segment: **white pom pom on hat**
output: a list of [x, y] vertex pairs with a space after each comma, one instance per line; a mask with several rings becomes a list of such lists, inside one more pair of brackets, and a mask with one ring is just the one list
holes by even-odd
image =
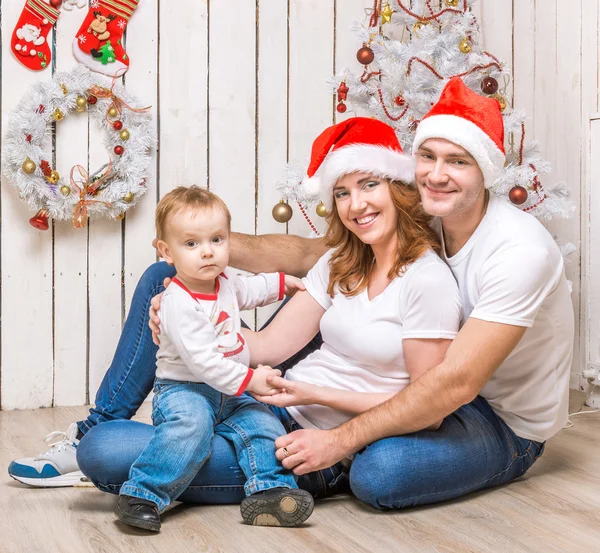
[[354, 117], [328, 128], [319, 135], [313, 144], [307, 175], [302, 182], [303, 192], [312, 198], [320, 198], [329, 211], [333, 205], [333, 188], [338, 179], [345, 175], [357, 172], [366, 172], [378, 177], [410, 183], [414, 182], [414, 161], [412, 157], [404, 154], [393, 128], [378, 120], [360, 117]]

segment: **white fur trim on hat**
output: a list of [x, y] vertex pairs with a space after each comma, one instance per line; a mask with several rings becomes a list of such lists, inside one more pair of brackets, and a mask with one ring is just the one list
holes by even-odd
[[485, 187], [488, 188], [493, 185], [502, 172], [505, 161], [505, 156], [492, 139], [478, 126], [465, 118], [453, 115], [433, 115], [422, 120], [418, 125], [412, 149], [414, 155], [425, 141], [431, 138], [438, 138], [445, 139], [462, 147], [470, 153], [476, 161], [483, 174]]
[[[333, 203], [333, 188], [338, 179], [345, 175], [358, 172], [366, 172], [378, 177], [401, 181], [408, 184], [414, 182], [415, 172], [415, 165], [412, 157], [387, 147], [364, 144], [357, 144], [342, 147], [331, 152], [322, 163], [318, 173], [318, 178], [320, 186], [320, 196], [327, 209], [331, 210]], [[304, 179], [303, 184], [304, 189], [308, 193], [307, 185], [311, 185], [316, 176], [309, 179]]]

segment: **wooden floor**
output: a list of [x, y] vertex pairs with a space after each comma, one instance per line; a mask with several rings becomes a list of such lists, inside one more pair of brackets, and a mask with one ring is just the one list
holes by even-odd
[[[242, 525], [238, 506], [179, 506], [166, 516], [160, 534], [150, 536], [117, 524], [112, 511], [116, 498], [92, 488], [34, 489], [19, 484], [8, 477], [6, 468], [13, 458], [30, 455], [43, 450], [43, 436], [55, 429], [66, 429], [69, 423], [85, 416], [86, 408], [61, 408], [30, 411], [0, 412], [0, 553], [121, 553], [282, 552], [289, 553], [312, 552], [529, 552], [592, 553], [600, 550], [600, 413], [573, 418], [574, 427], [563, 431], [548, 444], [545, 453], [524, 478], [509, 485], [436, 506], [381, 513], [346, 496], [320, 502], [305, 527], [294, 529], [257, 528]], [[574, 391], [570, 402], [575, 409], [580, 405], [582, 394]], [[140, 418], [146, 421], [149, 408], [145, 406]]]

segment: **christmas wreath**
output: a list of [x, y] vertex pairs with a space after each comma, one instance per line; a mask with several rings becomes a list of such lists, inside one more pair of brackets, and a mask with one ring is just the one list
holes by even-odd
[[[150, 152], [155, 143], [155, 135], [149, 107], [138, 108], [139, 102], [113, 81], [112, 86], [83, 66], [79, 66], [69, 72], [58, 73], [48, 82], [36, 83], [20, 100], [8, 127], [3, 154], [4, 172], [18, 190], [20, 196], [36, 214], [29, 222], [40, 230], [48, 230], [48, 219], [71, 220], [75, 228], [85, 227], [89, 218], [106, 217], [122, 219], [126, 210], [135, 205], [146, 191], [146, 173], [151, 161]], [[54, 126], [59, 130], [61, 121], [73, 111], [81, 113], [87, 111], [97, 128], [106, 130], [105, 145], [109, 151], [107, 163], [90, 173], [81, 165], [75, 165], [65, 174], [60, 174], [52, 165], [51, 139]]]

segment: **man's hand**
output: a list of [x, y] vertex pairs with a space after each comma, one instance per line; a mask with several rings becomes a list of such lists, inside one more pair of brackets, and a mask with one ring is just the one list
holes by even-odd
[[301, 475], [330, 467], [350, 454], [352, 452], [346, 451], [338, 439], [336, 429], [328, 430], [302, 429], [280, 437], [275, 441], [276, 451], [276, 457], [286, 469], [293, 469], [294, 474]]
[[[159, 346], [160, 344], [159, 338], [160, 330], [159, 326], [160, 324], [160, 320], [158, 314], [163, 293], [160, 293], [152, 298], [151, 302], [151, 306], [149, 310], [149, 323], [148, 323], [152, 333], [152, 339], [155, 345]], [[165, 290], [171, 282], [171, 278], [165, 278], [164, 283]]]
[[282, 374], [280, 370], [274, 369], [267, 365], [258, 365], [256, 369], [254, 369], [252, 377], [245, 391], [262, 396], [266, 396], [278, 393], [278, 388], [268, 383], [268, 378], [274, 376], [279, 376]]
[[304, 382], [287, 380], [279, 376], [267, 376], [267, 383], [271, 385], [276, 391], [273, 395], [265, 396], [253, 393], [252, 395], [259, 401], [268, 404], [283, 407], [312, 404], [316, 402], [316, 390], [317, 386]]
[[284, 282], [285, 286], [285, 295], [292, 297], [297, 291], [304, 291], [305, 287], [301, 279], [297, 277], [290, 275], [286, 274]]

